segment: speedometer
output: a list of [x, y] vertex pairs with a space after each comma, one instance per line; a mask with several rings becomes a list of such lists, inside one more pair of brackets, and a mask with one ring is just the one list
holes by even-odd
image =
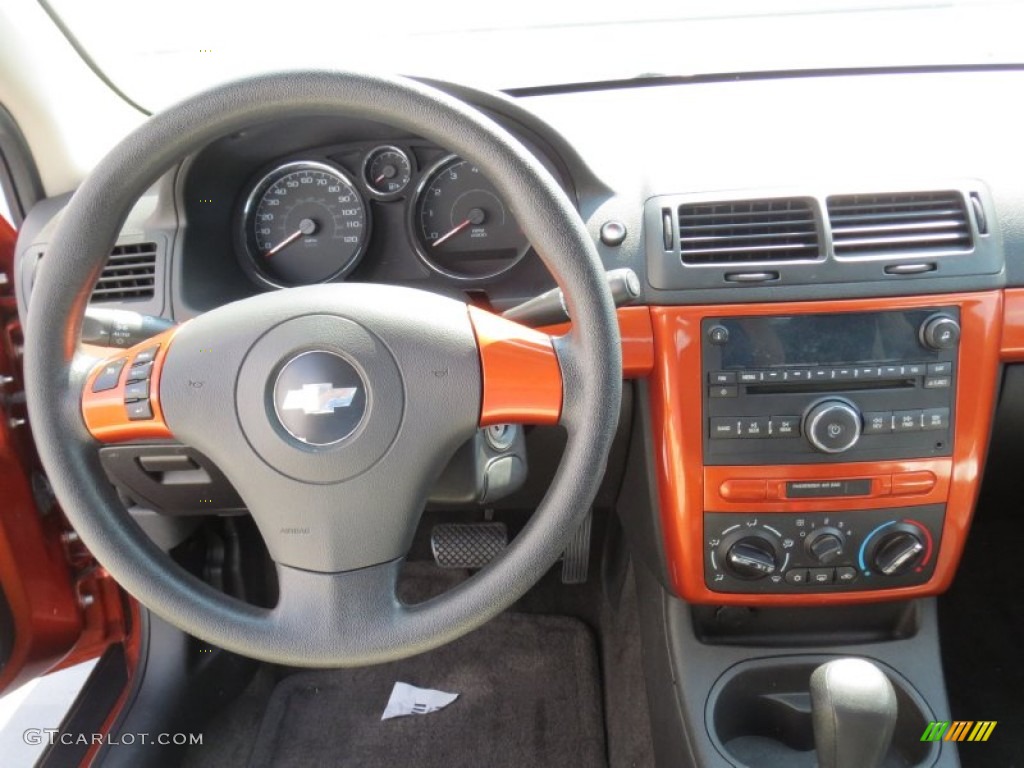
[[496, 190], [475, 165], [458, 157], [447, 157], [427, 173], [417, 195], [410, 222], [417, 251], [423, 260], [431, 269], [448, 276], [463, 279], [479, 279], [492, 277], [509, 269], [526, 254], [530, 245]]
[[369, 222], [369, 212], [352, 181], [341, 171], [325, 163], [304, 161], [281, 165], [259, 179], [252, 187], [241, 216], [241, 235], [244, 253], [242, 263], [248, 273], [258, 282], [266, 286], [281, 287], [319, 283], [344, 276], [355, 267], [365, 248]]

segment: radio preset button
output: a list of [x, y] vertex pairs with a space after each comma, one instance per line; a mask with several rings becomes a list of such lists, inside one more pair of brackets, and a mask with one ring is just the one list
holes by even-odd
[[713, 385], [709, 387], [709, 398], [736, 398], [738, 389], [736, 385]]
[[905, 410], [893, 412], [893, 432], [915, 432], [921, 430], [922, 410]]
[[811, 371], [807, 369], [795, 369], [793, 370], [787, 371], [786, 379], [787, 381], [800, 382], [809, 381], [811, 378]]
[[889, 365], [880, 367], [880, 376], [887, 379], [900, 378], [904, 375], [902, 370], [902, 366], [896, 365]]
[[867, 435], [872, 434], [887, 434], [892, 432], [893, 413], [886, 410], [882, 412], [865, 412], [863, 434]]
[[908, 376], [921, 376], [925, 374], [926, 370], [925, 364], [910, 364], [904, 366], [904, 373]]
[[815, 368], [810, 371], [810, 377], [812, 381], [822, 381], [831, 379], [831, 368]]
[[770, 370], [763, 372], [763, 381], [770, 382], [780, 382], [784, 380], [784, 372], [780, 370]]
[[879, 378], [880, 370], [877, 366], [863, 366], [855, 369], [856, 378], [860, 380], [869, 379], [875, 379]]

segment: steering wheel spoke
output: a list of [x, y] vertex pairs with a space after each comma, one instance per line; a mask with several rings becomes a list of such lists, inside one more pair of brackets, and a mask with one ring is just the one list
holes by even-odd
[[174, 327], [130, 348], [118, 351], [95, 365], [85, 379], [81, 395], [81, 411], [86, 427], [94, 439], [105, 443], [114, 443], [148, 439], [173, 438], [173, 433], [165, 421], [160, 395], [160, 383], [169, 348], [178, 329]]
[[558, 424], [561, 415], [563, 400], [563, 379], [552, 336], [471, 306], [469, 311], [480, 354], [483, 390], [481, 404], [480, 427], [506, 423]]

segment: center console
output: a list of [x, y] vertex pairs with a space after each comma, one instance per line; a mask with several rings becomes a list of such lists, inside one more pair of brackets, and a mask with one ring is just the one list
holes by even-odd
[[656, 357], [651, 389], [656, 464], [667, 570], [677, 594], [694, 603], [766, 605], [866, 602], [939, 593], [951, 581], [970, 519], [991, 421], [998, 366], [1001, 295], [996, 292], [923, 297], [745, 305], [651, 308]]

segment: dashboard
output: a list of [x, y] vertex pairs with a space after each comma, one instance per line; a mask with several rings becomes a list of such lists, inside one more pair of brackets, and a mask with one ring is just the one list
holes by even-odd
[[[957, 72], [898, 72], [665, 81], [521, 92], [515, 98], [444, 86], [508, 128], [539, 158], [577, 205], [607, 270], [630, 268], [640, 277], [640, 296], [620, 310], [625, 377], [632, 381], [631, 457], [608, 469], [631, 489], [615, 501], [625, 525], [665, 584], [692, 602], [800, 605], [871, 601], [934, 594], [948, 587], [956, 571], [986, 463], [1004, 369], [1024, 359], [1024, 176], [1011, 98], [1024, 84], [1021, 70], [981, 70]], [[169, 172], [130, 216], [94, 295], [94, 303], [183, 321], [241, 297], [320, 281], [379, 282], [423, 288], [500, 313], [555, 286], [487, 178], [444, 148], [385, 126], [339, 117], [316, 116], [261, 125], [224, 137]], [[20, 232], [16, 278], [23, 309], [65, 197], [39, 203]], [[531, 483], [546, 467], [530, 463]], [[954, 106], [985, 103], [984, 112]]]

